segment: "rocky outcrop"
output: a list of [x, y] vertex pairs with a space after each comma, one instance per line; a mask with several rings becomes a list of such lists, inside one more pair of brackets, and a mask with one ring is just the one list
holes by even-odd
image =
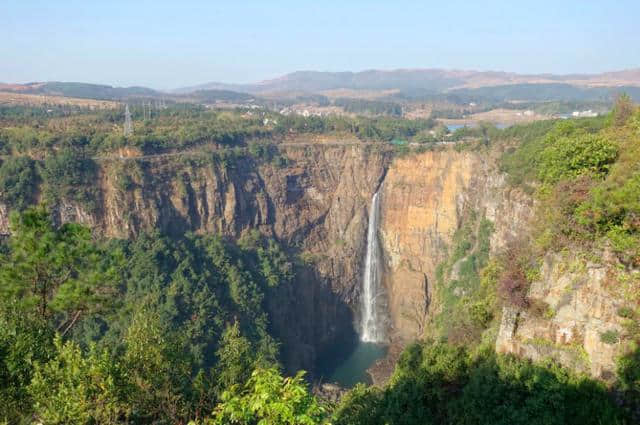
[[540, 278], [533, 282], [529, 291], [529, 299], [537, 308], [522, 310], [505, 306], [496, 345], [497, 351], [515, 354], [537, 360], [552, 358], [566, 366], [605, 380], [613, 380], [616, 368], [616, 360], [624, 351], [622, 340], [624, 319], [618, 314], [625, 301], [610, 289], [611, 280], [608, 267], [588, 261], [570, 254], [549, 254], [544, 258]]

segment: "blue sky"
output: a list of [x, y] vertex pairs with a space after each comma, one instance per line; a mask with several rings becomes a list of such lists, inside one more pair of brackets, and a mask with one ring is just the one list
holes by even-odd
[[594, 72], [640, 67], [640, 0], [596, 1], [456, 1], [369, 1], [349, 0], [335, 1], [221, 0], [199, 1], [134, 1], [0, 0], [0, 82], [19, 82], [55, 80], [92, 82], [119, 85], [143, 85], [163, 89], [214, 81], [249, 82], [276, 77], [295, 70], [354, 71], [370, 69], [421, 68], [445, 68], [512, 71], [526, 73], [550, 72], [555, 73]]

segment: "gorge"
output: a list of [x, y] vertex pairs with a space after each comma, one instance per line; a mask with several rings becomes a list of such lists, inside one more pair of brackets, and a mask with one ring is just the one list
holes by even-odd
[[[532, 212], [532, 198], [519, 189], [509, 186], [490, 151], [482, 152], [444, 148], [394, 158], [393, 151], [363, 144], [327, 145], [280, 146], [280, 153], [290, 161], [282, 167], [243, 154], [224, 161], [195, 153], [178, 157], [118, 158], [100, 160], [94, 207], [89, 208], [77, 202], [62, 200], [52, 211], [59, 222], [78, 221], [109, 237], [128, 237], [154, 229], [173, 235], [186, 232], [217, 233], [234, 239], [253, 228], [278, 241], [300, 260], [295, 284], [278, 289], [278, 296], [267, 300], [274, 332], [282, 343], [282, 358], [287, 370], [314, 370], [326, 358], [347, 358], [358, 338], [373, 342], [388, 341], [395, 347], [434, 333], [439, 313], [447, 309], [447, 303], [467, 299], [471, 289], [462, 286], [457, 276], [473, 250], [464, 255], [438, 284], [438, 266], [447, 260], [459, 230], [472, 222], [471, 236], [478, 234], [481, 219], [491, 223], [492, 232], [487, 236], [491, 254], [499, 252], [509, 241], [526, 231]], [[498, 350], [524, 354], [533, 358], [550, 355], [572, 365], [585, 355], [564, 348], [580, 345], [589, 359], [587, 371], [597, 377], [611, 375], [620, 346], [609, 346], [588, 334], [622, 326], [612, 310], [621, 302], [606, 296], [600, 309], [584, 311], [584, 325], [559, 314], [551, 318], [529, 318], [523, 323], [534, 326], [522, 340], [511, 323], [505, 319], [498, 338]], [[544, 274], [541, 284], [553, 292], [564, 280]], [[0, 207], [0, 231], [8, 233], [8, 207]], [[540, 346], [540, 338], [561, 342]], [[580, 290], [602, 292], [589, 284]], [[131, 182], [125, 191], [121, 183], [124, 179]], [[582, 326], [587, 326], [586, 340], [582, 335]], [[381, 290], [385, 301], [379, 303]]]

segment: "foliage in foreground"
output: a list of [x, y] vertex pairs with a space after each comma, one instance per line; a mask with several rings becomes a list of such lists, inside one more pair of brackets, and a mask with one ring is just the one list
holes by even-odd
[[357, 387], [346, 396], [335, 411], [334, 425], [397, 425], [439, 425], [490, 424], [494, 425], [613, 424], [628, 424], [624, 411], [615, 404], [611, 395], [603, 385], [586, 377], [574, 374], [552, 363], [537, 364], [511, 356], [498, 355], [491, 351], [469, 352], [465, 348], [439, 343], [426, 343], [409, 346], [402, 355], [390, 384], [383, 389], [361, 386]]
[[323, 423], [327, 416], [325, 409], [308, 390], [307, 385], [303, 378], [304, 373], [300, 372], [293, 377], [282, 377], [276, 369], [256, 369], [244, 386], [234, 385], [222, 395], [222, 401], [216, 408], [213, 414], [213, 418], [205, 421], [204, 425], [247, 425], [260, 424], [283, 425], [313, 425]]

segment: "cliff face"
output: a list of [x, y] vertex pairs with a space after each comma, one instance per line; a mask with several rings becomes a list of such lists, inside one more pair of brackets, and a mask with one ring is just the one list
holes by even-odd
[[[430, 152], [392, 161], [384, 181], [380, 233], [386, 261], [385, 282], [388, 292], [393, 338], [400, 343], [424, 336], [429, 321], [442, 307], [435, 285], [437, 265], [445, 259], [455, 233], [467, 218], [470, 210], [494, 223], [489, 245], [492, 254], [498, 254], [509, 240], [528, 233], [534, 207], [531, 197], [506, 185], [505, 178], [486, 154], [450, 151]], [[624, 295], [615, 287], [615, 261], [603, 257], [587, 259], [571, 254], [549, 254], [544, 258], [539, 277], [532, 283], [528, 295], [531, 304], [538, 304], [537, 308], [520, 309], [504, 307], [496, 343], [496, 351], [514, 354], [536, 360], [551, 358], [569, 367], [605, 380], [613, 379], [617, 358], [626, 351], [620, 337], [624, 332], [620, 308], [625, 305]]]
[[425, 153], [394, 161], [390, 167], [384, 184], [381, 231], [384, 251], [387, 257], [385, 279], [388, 290], [394, 337], [403, 340], [411, 340], [422, 335], [430, 314], [436, 306], [429, 306], [434, 299], [433, 286], [437, 265], [445, 259], [454, 234], [469, 211], [475, 211], [494, 222], [494, 231], [491, 242], [492, 250], [499, 250], [510, 237], [524, 229], [531, 213], [531, 201], [524, 195], [507, 187], [504, 178], [484, 156], [471, 152], [459, 152], [449, 150]]

